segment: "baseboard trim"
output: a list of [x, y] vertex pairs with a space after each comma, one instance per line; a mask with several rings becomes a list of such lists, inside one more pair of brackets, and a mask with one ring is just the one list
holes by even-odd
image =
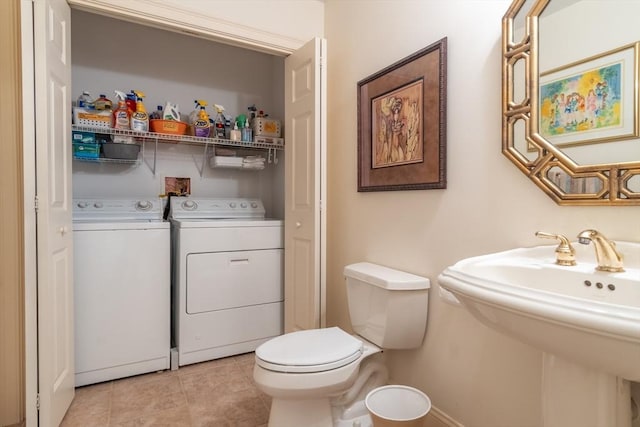
[[464, 427], [464, 425], [456, 421], [448, 415], [433, 405], [426, 418], [425, 422], [424, 427]]

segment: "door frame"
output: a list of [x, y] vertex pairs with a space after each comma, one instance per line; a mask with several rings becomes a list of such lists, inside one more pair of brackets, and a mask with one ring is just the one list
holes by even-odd
[[26, 427], [37, 427], [39, 423], [38, 416], [38, 367], [37, 302], [37, 255], [36, 216], [35, 204], [36, 188], [35, 135], [35, 127], [33, 121], [27, 119], [34, 116], [35, 106], [35, 84], [33, 26], [33, 0], [21, 0], [20, 7], [20, 27], [22, 47], [22, 85], [23, 178], [24, 244], [25, 316], [25, 381]]

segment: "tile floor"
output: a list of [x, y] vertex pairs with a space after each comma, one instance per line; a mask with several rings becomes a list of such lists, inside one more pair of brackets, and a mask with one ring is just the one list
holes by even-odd
[[241, 355], [182, 367], [176, 371], [153, 373], [77, 388], [74, 400], [60, 427], [112, 427], [116, 426], [139, 427], [143, 426], [200, 427], [266, 427], [269, 414], [270, 398], [256, 388], [252, 378], [254, 353]]

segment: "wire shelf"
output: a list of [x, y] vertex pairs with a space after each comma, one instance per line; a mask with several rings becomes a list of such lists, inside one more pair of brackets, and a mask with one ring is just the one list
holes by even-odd
[[88, 126], [74, 125], [71, 128], [76, 131], [92, 132], [96, 133], [113, 135], [128, 136], [141, 140], [149, 140], [158, 142], [177, 143], [196, 145], [230, 146], [235, 147], [253, 149], [267, 149], [284, 150], [284, 142], [273, 141], [273, 143], [257, 142], [245, 142], [216, 138], [208, 138], [185, 135], [177, 135], [148, 132], [143, 132], [130, 130], [110, 129], [100, 128]]

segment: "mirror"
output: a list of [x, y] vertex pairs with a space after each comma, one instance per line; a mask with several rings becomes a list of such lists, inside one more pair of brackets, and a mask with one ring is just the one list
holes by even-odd
[[502, 151], [513, 163], [555, 201], [562, 205], [640, 205], [640, 111], [638, 91], [640, 44], [640, 28], [636, 22], [640, 12], [640, 1], [616, 0], [514, 0], [504, 17], [502, 24], [503, 132]]

